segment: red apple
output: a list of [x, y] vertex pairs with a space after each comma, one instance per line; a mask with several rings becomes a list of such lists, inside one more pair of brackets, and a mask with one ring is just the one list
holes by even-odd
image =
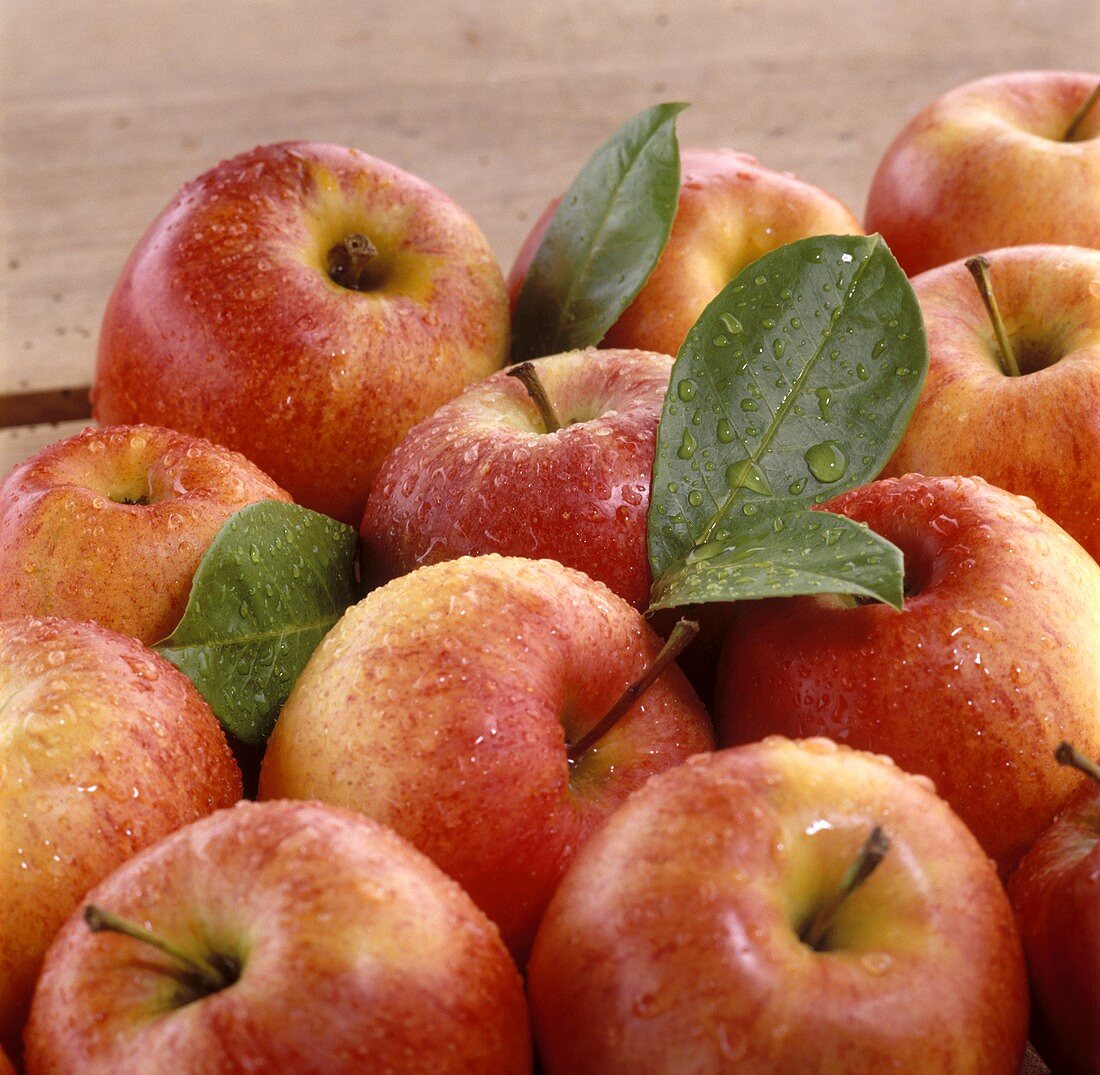
[[[529, 995], [538, 1050], [548, 1075], [664, 1075], [669, 1072], [861, 1075], [889, 1071], [942, 1075], [1016, 1075], [1026, 1042], [1027, 978], [1011, 910], [991, 863], [968, 831], [923, 779], [905, 774], [887, 759], [853, 751], [821, 739], [797, 743], [773, 737], [760, 743], [707, 755], [655, 778], [628, 800], [578, 854], [545, 912], [528, 969]], [[890, 844], [877, 869], [845, 898], [843, 879], [875, 825], [883, 828]]]
[[171, 665], [135, 641], [92, 624], [59, 619], [0, 620], [0, 894], [0, 1045], [15, 1050], [42, 956], [55, 933], [88, 889], [130, 856], [183, 825], [239, 799], [242, 781], [218, 721], [187, 679]]
[[[1046, 1061], [1061, 1075], [1094, 1075], [1100, 1071], [1100, 834], [1100, 767], [1083, 759], [1079, 763], [1090, 768], [1092, 780], [1083, 782], [1048, 829], [1038, 838], [1009, 880], [1008, 893], [1015, 910], [1027, 959], [1033, 999], [1032, 1016], [1033, 1037]], [[1059, 752], [1059, 758], [1073, 758], [1075, 753], [1067, 744]]]
[[919, 112], [894, 139], [873, 177], [866, 212], [866, 228], [881, 233], [907, 274], [912, 275], [941, 264], [1000, 247], [1036, 243], [1100, 247], [1100, 107], [1092, 106], [1067, 138], [1075, 118], [1100, 80], [1096, 73], [1060, 71], [1025, 71], [996, 74], [955, 88]]
[[185, 187], [149, 228], [129, 259], [104, 314], [93, 393], [95, 415], [102, 423], [150, 422], [202, 435], [244, 453], [305, 505], [356, 524], [378, 466], [410, 427], [464, 387], [500, 367], [507, 349], [508, 311], [502, 275], [480, 230], [464, 211], [429, 183], [354, 149], [298, 142], [260, 147], [220, 164]]
[[512, 952], [522, 961], [549, 895], [577, 849], [623, 799], [650, 777], [713, 745], [708, 716], [677, 667], [670, 666], [594, 745], [584, 740], [658, 654], [662, 642], [633, 608], [589, 577], [554, 562], [491, 556], [458, 559], [419, 569], [376, 590], [348, 612], [317, 648], [291, 693], [268, 744], [260, 775], [260, 798], [318, 799], [357, 810], [393, 827], [456, 879], [499, 927]]
[[0, 1075], [16, 1075], [15, 1070], [6, 1054], [0, 1048]]
[[1028, 496], [1100, 560], [1100, 480], [1091, 463], [1100, 456], [1100, 251], [1060, 246], [1024, 246], [998, 250], [985, 255], [1006, 344], [1016, 365], [1005, 372], [993, 323], [967, 266], [960, 261], [925, 272], [912, 281], [927, 325], [930, 365], [917, 409], [885, 473], [898, 475], [913, 471], [931, 475], [979, 474], [1000, 487]]
[[1078, 780], [1055, 762], [1052, 752], [1060, 739], [1071, 738], [1100, 754], [1100, 567], [1076, 542], [1028, 501], [973, 478], [928, 478], [912, 475], [859, 487], [826, 504], [826, 508], [862, 522], [898, 545], [905, 555], [907, 595], [903, 612], [878, 603], [855, 605], [836, 597], [809, 597], [746, 603], [727, 636], [719, 676], [716, 716], [723, 745], [753, 741], [771, 733], [799, 736], [826, 735], [855, 747], [890, 755], [902, 768], [929, 776], [1006, 876], [1071, 793]]
[[205, 440], [156, 427], [134, 426], [86, 431], [50, 445], [12, 471], [0, 486], [0, 616], [57, 615], [79, 620], [91, 620], [152, 645], [170, 634], [183, 615], [199, 560], [232, 513], [253, 502], [291, 498], [244, 457]]
[[416, 426], [383, 465], [368, 501], [361, 528], [365, 563], [388, 579], [420, 565], [489, 552], [556, 560], [589, 574], [641, 610], [647, 607], [652, 579], [647, 554], [647, 516], [657, 428], [672, 365], [669, 356], [646, 352], [586, 350], [548, 357], [531, 363], [562, 428], [549, 424], [518, 380], [502, 371], [472, 387]]
[[115, 1075], [120, 1072], [325, 1073], [399, 1072], [403, 1075], [523, 1075], [532, 1069], [522, 982], [494, 927], [454, 882], [393, 833], [361, 816], [316, 803], [242, 804], [187, 827], [122, 866], [86, 897], [96, 925], [119, 918], [153, 932], [182, 956], [176, 959], [133, 937], [93, 935], [80, 912], [70, 919], [47, 955], [26, 1033], [28, 1075]]
[[[681, 154], [681, 185], [678, 207], [669, 239], [648, 281], [601, 342], [605, 347], [646, 349], [676, 355], [691, 328], [709, 302], [744, 267], [778, 246], [809, 236], [827, 234], [863, 234], [858, 221], [845, 206], [824, 191], [793, 176], [763, 167], [753, 157], [726, 149], [685, 149]], [[557, 204], [556, 200], [543, 213], [520, 249], [507, 279], [513, 303]]]

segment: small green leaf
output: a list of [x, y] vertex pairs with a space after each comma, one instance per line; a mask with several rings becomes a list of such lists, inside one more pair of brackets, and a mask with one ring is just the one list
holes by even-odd
[[914, 409], [928, 363], [921, 311], [906, 277], [879, 237], [829, 236], [801, 240], [773, 251], [746, 268], [712, 301], [689, 334], [674, 365], [660, 425], [649, 516], [649, 547], [656, 608], [695, 602], [826, 592], [866, 594], [900, 607], [902, 590], [901, 553], [887, 541], [837, 516], [805, 510], [834, 495], [873, 479], [887, 462]]
[[355, 562], [358, 536], [353, 528], [295, 504], [267, 501], [242, 508], [226, 522], [204, 555], [195, 576], [185, 614], [173, 633], [154, 648], [190, 678], [227, 730], [245, 743], [260, 744], [266, 739], [292, 686], [317, 644], [355, 598]]
[[511, 360], [515, 362], [598, 344], [647, 280], [669, 236], [678, 201], [680, 181], [679, 152], [674, 120], [687, 104], [667, 103], [649, 108], [628, 121], [589, 159], [560, 202], [525, 277], [513, 315]]

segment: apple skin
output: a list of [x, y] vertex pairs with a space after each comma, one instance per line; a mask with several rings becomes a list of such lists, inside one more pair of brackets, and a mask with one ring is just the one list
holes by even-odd
[[28, 1075], [188, 1072], [293, 1072], [297, 1075], [349, 1075], [366, 1071], [407, 1075], [522, 1075], [531, 1071], [530, 1037], [521, 979], [495, 928], [453, 881], [391, 831], [361, 816], [318, 803], [242, 803], [181, 830], [127, 863], [92, 891], [85, 901], [152, 928], [193, 956], [233, 956], [242, 968], [233, 986], [185, 1002], [177, 964], [139, 941], [88, 931], [80, 912], [69, 920], [48, 953], [26, 1032]]
[[1027, 960], [1032, 993], [1032, 1037], [1045, 1061], [1060, 1075], [1096, 1075], [1100, 1070], [1100, 1034], [1096, 1017], [1100, 1009], [1100, 869], [1100, 785], [1086, 780], [1075, 792], [1049, 828], [1042, 833], [1009, 879], [1008, 893], [1016, 913]]
[[867, 230], [880, 232], [908, 276], [942, 264], [1000, 247], [1041, 243], [1100, 248], [1100, 110], [1094, 105], [1071, 144], [1061, 138], [1099, 79], [1096, 73], [1061, 71], [1023, 71], [996, 74], [952, 89], [912, 118], [889, 146], [872, 179], [866, 211]]
[[633, 608], [591, 578], [555, 562], [488, 555], [429, 566], [391, 582], [349, 610], [312, 655], [280, 715], [261, 765], [259, 798], [317, 799], [360, 811], [395, 829], [458, 881], [496, 924], [512, 953], [522, 964], [547, 900], [576, 850], [622, 800], [652, 775], [714, 745], [708, 716], [679, 669], [671, 665], [617, 724], [571, 766], [566, 749], [603, 716], [658, 653], [662, 641]]
[[1, 1048], [0, 1050], [0, 1075], [16, 1075], [15, 1070], [10, 1060]]
[[974, 833], [1005, 878], [1073, 791], [1078, 778], [1056, 762], [1052, 753], [1061, 739], [1071, 739], [1086, 753], [1100, 753], [1100, 567], [1080, 546], [1025, 498], [1012, 495], [977, 478], [928, 478], [911, 475], [862, 486], [826, 503], [824, 508], [863, 522], [899, 546], [905, 555], [907, 596], [902, 613], [876, 602], [849, 609], [838, 597], [812, 597], [744, 603], [727, 636], [720, 663], [715, 713], [721, 745], [749, 742], [773, 733], [795, 737], [825, 735], [857, 748], [887, 754], [908, 771], [925, 774]]
[[[669, 239], [650, 277], [601, 342], [601, 346], [658, 351], [675, 356], [694, 323], [711, 300], [742, 268], [779, 246], [816, 234], [863, 234], [858, 220], [842, 203], [824, 191], [789, 174], [769, 170], [750, 155], [726, 149], [687, 149], [681, 152], [681, 183], [678, 206]], [[513, 306], [536, 250], [560, 199], [550, 203], [524, 242], [508, 275], [508, 288]]]
[[961, 260], [923, 273], [912, 282], [924, 316], [930, 355], [929, 369], [916, 411], [883, 475], [917, 472], [929, 475], [979, 474], [997, 486], [1026, 495], [1081, 543], [1096, 559], [1100, 559], [1100, 483], [1090, 462], [1100, 456], [1100, 251], [1061, 246], [1019, 246], [986, 253], [998, 306], [1023, 375], [1016, 377], [1003, 374], [991, 323], [971, 274]]
[[[194, 433], [241, 451], [308, 507], [357, 525], [377, 467], [410, 427], [468, 384], [500, 368], [508, 347], [508, 307], [501, 271], [475, 222], [447, 196], [423, 180], [357, 150], [317, 143], [293, 142], [260, 147], [231, 158], [188, 184], [152, 224], [126, 264], [104, 314], [93, 390], [94, 414], [103, 423], [149, 422]], [[368, 291], [351, 290], [328, 275], [328, 252], [354, 232], [367, 236], [379, 251], [371, 266], [377, 280]]]
[[249, 504], [265, 500], [289, 501], [290, 496], [244, 457], [203, 439], [156, 427], [138, 426], [87, 429], [75, 436], [53, 443], [13, 470], [0, 486], [0, 617], [52, 615], [95, 622], [151, 645], [167, 637], [183, 616], [195, 571], [208, 546], [232, 513]]
[[[798, 743], [771, 736], [762, 742], [695, 758], [653, 779], [618, 810], [577, 856], [544, 914], [528, 969], [529, 999], [539, 1052], [548, 1075], [666, 1074], [853, 1075], [895, 1070], [933, 1075], [1017, 1075], [1026, 1037], [1027, 984], [1020, 944], [1009, 906], [995, 872], [975, 840], [923, 778], [906, 775], [886, 758], [855, 752], [822, 738]], [[875, 824], [882, 824], [892, 843], [876, 872], [841, 905], [821, 953], [799, 940], [799, 928], [829, 896]]]
[[669, 356], [650, 352], [588, 349], [539, 359], [533, 364], [563, 428], [547, 434], [538, 410], [520, 381], [502, 371], [473, 386], [413, 428], [381, 468], [360, 525], [365, 565], [386, 579], [457, 556], [491, 553], [553, 559], [591, 575], [640, 610], [647, 608], [652, 580], [648, 559], [647, 517], [657, 429], [673, 361]]
[[178, 828], [241, 798], [241, 777], [218, 721], [188, 680], [171, 665], [135, 641], [95, 625], [65, 619], [0, 619], [0, 819], [0, 1011], [0, 1045], [15, 1052], [40, 962], [52, 938], [87, 890], [127, 858]]

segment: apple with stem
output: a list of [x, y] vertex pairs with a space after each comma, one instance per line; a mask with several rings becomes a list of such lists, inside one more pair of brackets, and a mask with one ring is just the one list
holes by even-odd
[[[602, 346], [656, 351], [675, 356], [688, 333], [709, 302], [743, 268], [767, 252], [803, 237], [828, 234], [863, 234], [858, 221], [846, 207], [828, 193], [791, 175], [766, 168], [751, 156], [726, 149], [687, 149], [680, 152], [681, 182], [677, 210], [669, 238], [650, 277], [601, 342]], [[513, 304], [558, 203], [549, 204], [522, 245], [508, 276], [508, 291]]]
[[0, 619], [0, 893], [0, 1045], [15, 1051], [42, 957], [54, 935], [88, 889], [130, 856], [176, 829], [241, 798], [241, 776], [221, 728], [204, 700], [180, 672], [136, 641], [92, 624], [60, 619]]
[[0, 616], [53, 615], [92, 621], [151, 645], [167, 637], [182, 617], [200, 559], [225, 522], [241, 507], [263, 500], [289, 501], [289, 495], [243, 456], [205, 440], [163, 428], [136, 426], [91, 429], [49, 445], [12, 471], [0, 485]]
[[522, 963], [546, 902], [574, 853], [620, 802], [653, 775], [713, 746], [708, 714], [670, 658], [691, 633], [682, 629], [669, 649], [629, 604], [583, 574], [553, 561], [491, 556], [465, 557], [419, 569], [376, 590], [346, 613], [313, 653], [280, 715], [261, 764], [260, 798], [317, 799], [360, 811], [395, 829], [457, 880], [497, 925], [512, 953]]
[[464, 387], [502, 366], [508, 347], [508, 306], [502, 273], [475, 221], [440, 190], [395, 166], [353, 149], [318, 143], [291, 142], [259, 147], [221, 163], [184, 187], [150, 227], [128, 260], [104, 313], [93, 391], [94, 415], [103, 423], [150, 422], [197, 434], [243, 452], [304, 505], [356, 525], [378, 466], [410, 427]]
[[1001, 247], [1041, 243], [1100, 248], [1100, 74], [1038, 69], [997, 74], [954, 88], [918, 113], [894, 139], [876, 170], [868, 195], [866, 229], [881, 233], [904, 270], [911, 276], [942, 264]]
[[826, 735], [855, 747], [887, 754], [906, 770], [927, 775], [1007, 876], [1075, 788], [1076, 778], [1055, 762], [1052, 751], [1062, 738], [1076, 739], [1084, 750], [1100, 753], [1100, 567], [1069, 535], [1027, 501], [976, 478], [906, 476], [855, 488], [823, 506], [865, 524], [897, 545], [905, 555], [905, 610], [830, 595], [742, 603], [727, 634], [720, 663], [715, 714], [722, 745], [750, 742], [772, 733], [796, 736]]
[[1054, 821], [1029, 850], [1009, 880], [1008, 893], [1016, 914], [1027, 960], [1032, 993], [1032, 1035], [1041, 1055], [1059, 1075], [1093, 1075], [1100, 1070], [1100, 1036], [1097, 1017], [1100, 1012], [1100, 773], [1100, 766], [1066, 741], [1055, 752], [1059, 761], [1085, 773], [1087, 777]]
[[382, 467], [369, 498], [360, 529], [366, 565], [385, 579], [443, 560], [488, 553], [553, 559], [591, 575], [642, 611], [647, 607], [652, 580], [647, 553], [647, 519], [657, 428], [673, 362], [669, 356], [650, 352], [592, 349], [565, 353], [514, 366], [474, 385], [413, 428]]
[[364, 817], [318, 803], [242, 803], [187, 827], [127, 862], [97, 887], [63, 928], [47, 955], [26, 1032], [28, 1075], [190, 1072], [292, 1072], [302, 1075], [384, 1071], [415, 1075], [525, 1075], [532, 1069], [529, 1033], [521, 980], [494, 927], [455, 883], [395, 834]]
[[901, 772], [889, 759], [851, 750], [821, 738], [797, 742], [771, 737], [761, 742], [698, 757], [653, 779], [624, 803], [578, 854], [545, 912], [528, 968], [529, 999], [538, 1050], [548, 1075], [663, 1075], [668, 1072], [862, 1075], [890, 1070], [949, 1075], [1017, 1075], [1026, 1040], [1028, 983], [1009, 902], [985, 853], [925, 779]]
[[929, 346], [929, 370], [915, 413], [883, 475], [917, 472], [928, 475], [979, 474], [997, 486], [1026, 495], [1081, 543], [1096, 558], [1100, 558], [1100, 483], [1095, 482], [1090, 463], [1100, 452], [1100, 251], [1050, 245], [1011, 247], [932, 269], [912, 281], [923, 313]]

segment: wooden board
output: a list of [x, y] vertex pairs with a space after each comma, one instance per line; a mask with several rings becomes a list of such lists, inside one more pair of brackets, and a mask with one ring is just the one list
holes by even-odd
[[[354, 144], [436, 182], [474, 214], [506, 268], [535, 214], [568, 182], [590, 151], [626, 117], [659, 99], [693, 102], [679, 123], [683, 144], [729, 145], [818, 184], [860, 211], [878, 157], [910, 113], [954, 84], [1001, 69], [1052, 66], [1088, 68], [1100, 54], [1100, 10], [1093, 0], [926, 0], [921, 4], [860, 0], [845, 3], [685, 0], [676, 3], [545, 0], [432, 3], [264, 0], [193, 0], [187, 4], [127, 0], [105, 7], [96, 0], [7, 0], [0, 11], [0, 386], [29, 392], [87, 384], [91, 380], [98, 326], [111, 286], [139, 235], [181, 183], [220, 159], [258, 143], [298, 137]], [[79, 428], [80, 424], [18, 429], [0, 434], [0, 473], [45, 442]]]

